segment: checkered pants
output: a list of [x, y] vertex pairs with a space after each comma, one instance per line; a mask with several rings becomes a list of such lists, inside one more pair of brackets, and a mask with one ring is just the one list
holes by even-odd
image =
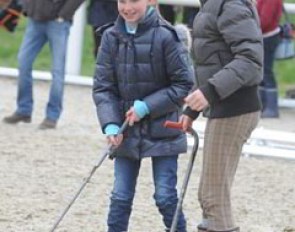
[[256, 126], [260, 117], [260, 112], [256, 112], [228, 118], [208, 119], [205, 131], [205, 136], [203, 156], [203, 168], [201, 176], [198, 195], [204, 218], [208, 220], [208, 231], [229, 231], [235, 228], [231, 207], [231, 203], [230, 194], [232, 185], [240, 157], [243, 144], [244, 144]]

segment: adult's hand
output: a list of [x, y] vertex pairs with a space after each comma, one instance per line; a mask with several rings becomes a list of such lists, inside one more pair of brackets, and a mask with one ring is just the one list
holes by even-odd
[[196, 90], [187, 96], [184, 100], [185, 102], [191, 109], [199, 112], [203, 110], [209, 106], [209, 103], [202, 92], [198, 89]]

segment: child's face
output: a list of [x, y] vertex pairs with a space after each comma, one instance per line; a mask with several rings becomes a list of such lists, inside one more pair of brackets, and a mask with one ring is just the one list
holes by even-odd
[[119, 14], [123, 17], [126, 22], [131, 23], [136, 23], [142, 18], [143, 18], [146, 12], [148, 6], [153, 4], [155, 0], [118, 0], [118, 8]]

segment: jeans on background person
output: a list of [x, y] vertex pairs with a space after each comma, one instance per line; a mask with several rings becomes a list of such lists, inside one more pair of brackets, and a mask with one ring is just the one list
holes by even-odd
[[184, 7], [183, 12], [183, 23], [188, 25], [186, 26], [188, 26], [191, 30], [193, 26], [193, 22], [195, 17], [199, 10], [199, 8], [195, 7]]
[[65, 60], [67, 45], [67, 43], [71, 22], [69, 21], [58, 22], [54, 20], [43, 22], [34, 20], [29, 18], [27, 27], [21, 47], [18, 54], [19, 70], [17, 101], [17, 108], [16, 113], [20, 115], [31, 116], [33, 109], [33, 91], [32, 68], [34, 60], [44, 46], [46, 42], [49, 42], [52, 56], [52, 79], [49, 98], [46, 109], [46, 118], [53, 121], [57, 121], [58, 120], [62, 110], [62, 105], [64, 88], [65, 66]]
[[274, 74], [273, 69], [275, 58], [275, 52], [278, 45], [280, 41], [280, 37], [279, 33], [269, 37], [265, 37], [263, 40], [264, 44], [264, 61], [263, 72], [264, 70], [263, 80], [260, 85], [260, 89], [259, 90], [263, 108], [261, 116], [263, 118], [275, 118], [279, 116], [278, 103], [278, 91], [277, 82]]
[[[114, 186], [111, 197], [111, 202], [108, 220], [109, 232], [127, 231], [135, 190], [136, 184], [141, 162], [137, 160], [132, 160], [127, 158], [117, 157], [115, 160], [115, 175]], [[159, 211], [163, 217], [163, 221], [167, 228], [171, 225], [178, 200], [176, 187], [177, 181], [177, 163], [178, 155], [168, 156], [152, 157], [151, 159], [152, 163], [153, 177], [155, 189], [154, 198]], [[179, 232], [185, 232], [186, 224], [183, 213], [181, 211], [179, 218], [177, 230]]]
[[174, 25], [176, 20], [176, 16], [174, 10], [174, 6], [172, 5], [160, 4], [159, 9], [161, 14], [164, 18], [165, 19], [170, 23], [173, 25]]

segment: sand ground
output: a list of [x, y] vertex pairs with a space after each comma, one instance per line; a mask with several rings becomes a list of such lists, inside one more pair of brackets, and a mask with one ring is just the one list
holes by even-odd
[[[38, 232], [49, 231], [57, 218], [68, 204], [102, 153], [105, 146], [105, 139], [100, 132], [91, 95], [91, 87], [72, 86], [67, 85], [65, 90], [64, 111], [57, 130], [43, 131], [38, 130], [38, 125], [42, 121], [48, 94], [49, 86], [47, 82], [34, 82], [35, 108], [32, 123], [13, 126], [0, 123], [0, 232]], [[233, 208], [237, 223], [243, 232], [295, 232], [295, 162], [286, 160], [250, 158], [242, 157], [236, 176], [232, 197]], [[61, 232], [101, 232], [106, 231], [106, 217], [108, 209], [108, 204], [113, 178], [113, 162], [107, 159], [101, 167], [97, 170], [92, 179], [68, 213], [56, 231]], [[130, 232], [164, 232], [163, 224], [152, 199], [153, 190], [149, 158], [143, 162], [139, 179], [130, 226]], [[183, 208], [188, 221], [188, 231], [195, 232], [201, 212], [197, 200], [198, 180], [202, 155], [200, 150], [197, 158]], [[0, 77], [0, 119], [14, 111], [16, 92], [16, 80]], [[260, 121], [260, 126], [272, 129], [277, 129], [295, 132], [294, 116], [295, 111], [290, 109], [281, 109], [281, 119], [266, 120]], [[181, 180], [185, 171], [188, 155], [183, 155], [180, 160], [179, 176]]]

